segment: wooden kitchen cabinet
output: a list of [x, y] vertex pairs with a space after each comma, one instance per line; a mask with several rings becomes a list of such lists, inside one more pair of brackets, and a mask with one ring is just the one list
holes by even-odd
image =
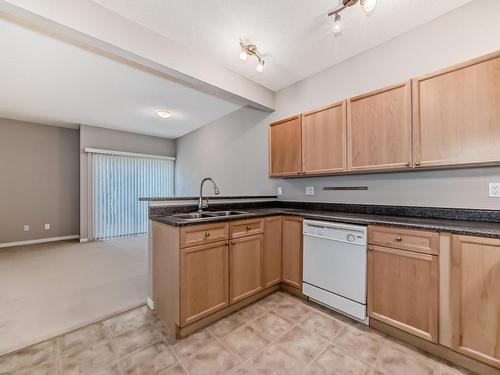
[[280, 216], [274, 217], [266, 218], [264, 222], [264, 285], [266, 288], [281, 282], [282, 266], [282, 217]]
[[234, 303], [246, 298], [258, 292], [264, 288], [263, 261], [264, 237], [261, 233], [260, 235], [249, 236], [231, 240], [230, 245], [229, 261], [230, 289], [230, 303]]
[[348, 99], [347, 105], [347, 130], [349, 171], [363, 171], [412, 168], [412, 136], [411, 113], [411, 80], [400, 84]]
[[302, 159], [301, 155], [302, 139], [302, 135], [301, 116], [295, 116], [270, 124], [269, 132], [269, 165], [270, 169], [269, 173], [271, 177], [282, 176], [295, 176], [301, 174], [302, 168]]
[[302, 223], [303, 221], [301, 217], [285, 216], [283, 217], [282, 264], [282, 282], [285, 283], [302, 291], [302, 276], [303, 254], [303, 240]]
[[343, 172], [347, 170], [347, 157], [346, 142], [347, 138], [346, 111], [346, 100], [324, 108], [313, 111], [304, 114], [302, 118], [302, 169], [304, 174], [321, 174], [328, 173]]
[[229, 305], [228, 272], [228, 242], [220, 242], [186, 248], [180, 250], [180, 315], [181, 318], [180, 325], [182, 327], [225, 307]]
[[500, 369], [500, 239], [493, 239], [459, 235], [452, 235], [452, 248], [450, 278], [451, 341], [452, 349], [496, 367]]
[[493, 54], [422, 77], [413, 80], [413, 110], [415, 167], [425, 167], [468, 164], [486, 164], [500, 161], [500, 53]]
[[430, 341], [438, 343], [438, 311], [439, 299], [438, 260], [437, 256], [381, 246], [369, 245], [368, 264], [368, 313], [370, 317]]

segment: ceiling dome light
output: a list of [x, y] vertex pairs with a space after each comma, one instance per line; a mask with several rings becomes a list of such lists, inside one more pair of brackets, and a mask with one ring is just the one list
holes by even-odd
[[157, 111], [156, 113], [160, 118], [167, 119], [171, 117], [173, 115], [170, 112], [166, 111]]
[[361, 4], [366, 12], [371, 12], [375, 7], [377, 3], [377, 0], [361, 0], [360, 4]]
[[259, 61], [259, 62], [256, 67], [256, 70], [260, 73], [262, 73], [264, 69], [264, 61]]
[[239, 56], [242, 61], [246, 61], [248, 57], [248, 53], [244, 50], [241, 51]]
[[335, 20], [333, 24], [332, 29], [333, 33], [338, 34], [342, 31], [342, 22], [340, 14], [336, 14], [335, 16]]

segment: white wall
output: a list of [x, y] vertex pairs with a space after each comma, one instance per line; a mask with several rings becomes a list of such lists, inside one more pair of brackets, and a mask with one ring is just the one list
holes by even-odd
[[[276, 111], [271, 115], [261, 118], [255, 114], [250, 115], [245, 111], [238, 112], [178, 139], [177, 150], [183, 171], [177, 174], [177, 195], [196, 194], [196, 184], [203, 175], [212, 175], [225, 183], [221, 186], [223, 193], [240, 194], [272, 194], [276, 186], [283, 186], [285, 199], [376, 204], [393, 204], [500, 209], [500, 201], [488, 198], [488, 181], [500, 181], [500, 167], [435, 171], [427, 171], [313, 178], [271, 180], [267, 177], [268, 171], [267, 157], [268, 153], [267, 136], [269, 122], [295, 114], [307, 111], [359, 94], [399, 82], [486, 54], [500, 49], [500, 0], [475, 0], [469, 4], [377, 47], [286, 88], [276, 94]], [[322, 192], [322, 186], [338, 186], [365, 185], [369, 187], [369, 191]], [[192, 147], [207, 144], [207, 151], [217, 150], [215, 159], [210, 153], [200, 153]], [[315, 185], [318, 194], [312, 197], [305, 197], [304, 187]], [[224, 137], [226, 133], [232, 134], [229, 138]]]

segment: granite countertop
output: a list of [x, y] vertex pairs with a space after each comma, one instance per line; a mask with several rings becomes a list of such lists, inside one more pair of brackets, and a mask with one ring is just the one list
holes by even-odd
[[380, 225], [404, 228], [427, 230], [439, 232], [448, 232], [456, 234], [473, 235], [494, 238], [500, 238], [500, 223], [492, 222], [461, 220], [428, 218], [377, 215], [373, 214], [352, 213], [329, 211], [322, 211], [299, 208], [274, 208], [239, 208], [236, 210], [248, 212], [248, 214], [229, 217], [220, 217], [206, 218], [194, 220], [186, 220], [171, 215], [150, 216], [150, 219], [165, 224], [179, 227], [209, 223], [220, 222], [279, 215], [287, 215], [300, 216], [306, 219], [330, 221], [353, 224], [368, 225]]

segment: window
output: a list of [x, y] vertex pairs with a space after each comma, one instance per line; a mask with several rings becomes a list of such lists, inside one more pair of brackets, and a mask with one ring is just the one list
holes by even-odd
[[91, 154], [91, 202], [92, 234], [91, 239], [106, 239], [145, 234], [148, 230], [148, 207], [147, 202], [139, 202], [139, 197], [167, 197], [173, 195], [174, 187], [174, 158], [122, 155], [125, 153], [101, 153], [94, 149]]

